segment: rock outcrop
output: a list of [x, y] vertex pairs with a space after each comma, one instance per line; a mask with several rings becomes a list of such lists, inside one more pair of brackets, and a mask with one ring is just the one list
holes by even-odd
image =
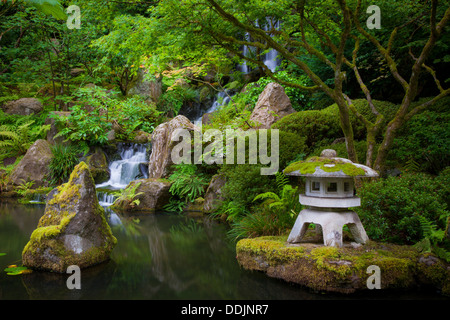
[[22, 254], [23, 265], [30, 268], [34, 269], [65, 273], [69, 265], [76, 265], [82, 269], [108, 260], [117, 240], [113, 235], [104, 215], [104, 210], [98, 203], [94, 181], [86, 163], [82, 162], [74, 168], [68, 182], [52, 190], [48, 195], [44, 215], [40, 218], [37, 228], [32, 234], [29, 241], [25, 247]]
[[86, 161], [89, 167], [89, 169], [96, 184], [98, 184], [106, 181], [109, 179], [110, 175], [108, 164], [105, 153], [101, 149], [97, 149], [93, 154], [87, 157]]
[[[117, 199], [112, 208], [122, 211], [136, 211], [153, 212], [157, 210], [162, 210], [165, 205], [169, 203], [170, 197], [171, 195], [169, 191], [171, 184], [168, 180], [162, 179], [138, 179], [140, 180], [135, 180], [129, 183], [126, 189], [135, 191], [126, 196]], [[139, 201], [137, 203], [133, 203], [134, 199]]]
[[34, 98], [23, 98], [5, 103], [2, 107], [5, 113], [11, 114], [22, 115], [31, 115], [39, 113], [43, 110], [42, 104], [38, 99]]
[[221, 191], [222, 187], [225, 185], [226, 181], [225, 177], [223, 175], [217, 174], [212, 177], [212, 178], [210, 183], [204, 196], [204, 202], [203, 211], [206, 213], [210, 213], [217, 209], [223, 199]]
[[149, 178], [166, 178], [170, 172], [170, 167], [173, 163], [171, 156], [171, 152], [178, 141], [172, 141], [173, 135], [177, 129], [186, 129], [190, 131], [193, 131], [197, 129], [193, 123], [191, 123], [189, 119], [179, 114], [178, 116], [167, 122], [161, 124], [154, 129], [151, 140], [152, 146], [149, 161]]
[[255, 127], [259, 129], [270, 129], [271, 125], [283, 117], [296, 112], [292, 107], [289, 97], [287, 96], [283, 87], [276, 83], [269, 83], [260, 95], [249, 120], [255, 123]]
[[137, 78], [131, 87], [128, 91], [128, 95], [138, 95], [151, 102], [156, 103], [159, 99], [162, 94], [162, 77], [151, 80], [147, 80], [146, 77], [147, 72], [143, 69], [139, 69], [138, 73]]
[[49, 173], [49, 165], [53, 157], [50, 143], [44, 139], [39, 139], [30, 147], [25, 155], [11, 174], [10, 178], [14, 185], [19, 185], [25, 182], [35, 181], [32, 187], [40, 187], [49, 185], [46, 180]]

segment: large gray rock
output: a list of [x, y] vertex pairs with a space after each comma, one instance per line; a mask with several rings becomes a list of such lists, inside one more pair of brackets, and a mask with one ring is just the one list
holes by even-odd
[[292, 113], [297, 112], [292, 107], [289, 97], [287, 96], [283, 87], [276, 83], [269, 83], [260, 95], [250, 118], [255, 124], [256, 128], [263, 129], [270, 129], [271, 125], [283, 117]]
[[24, 115], [31, 115], [39, 113], [43, 110], [42, 104], [38, 99], [34, 98], [22, 98], [17, 100], [8, 102], [3, 105], [2, 108], [4, 112], [9, 114]]
[[48, 195], [44, 214], [39, 221], [37, 228], [32, 234], [22, 253], [22, 261], [24, 266], [34, 269], [65, 273], [69, 265], [76, 265], [82, 269], [105, 261], [109, 259], [110, 254], [117, 242], [105, 218], [104, 210], [98, 203], [94, 181], [86, 163], [82, 162], [74, 168], [68, 182], [52, 190]]
[[196, 127], [187, 117], [179, 115], [168, 122], [163, 123], [156, 127], [152, 134], [152, 151], [149, 160], [149, 178], [162, 178], [167, 177], [170, 172], [170, 167], [173, 163], [171, 156], [171, 152], [178, 141], [172, 141], [172, 136], [177, 129], [186, 129], [190, 131], [198, 130]]
[[[138, 211], [153, 212], [157, 210], [162, 210], [165, 205], [169, 203], [170, 197], [171, 195], [169, 191], [171, 184], [168, 180], [162, 179], [140, 179], [132, 181], [128, 184], [127, 189], [131, 188], [131, 189], [135, 188], [134, 194], [135, 196], [127, 198], [120, 198], [114, 203], [113, 208], [123, 211]], [[132, 202], [138, 199], [138, 204]]]
[[44, 139], [39, 139], [30, 147], [25, 155], [16, 167], [12, 172], [10, 178], [14, 185], [20, 185], [24, 182], [34, 181], [33, 187], [40, 187], [49, 185], [46, 179], [49, 173], [49, 165], [53, 157], [50, 143]]
[[224, 176], [219, 174], [215, 174], [212, 178], [210, 183], [205, 194], [204, 199], [203, 211], [206, 213], [211, 213], [219, 207], [221, 201], [223, 201], [223, 198], [221, 190], [225, 184], [226, 180]]
[[128, 91], [128, 95], [138, 95], [149, 101], [156, 103], [162, 94], [162, 78], [157, 78], [153, 80], [149, 80], [145, 79], [147, 72], [143, 69], [139, 69], [138, 73], [137, 78]]

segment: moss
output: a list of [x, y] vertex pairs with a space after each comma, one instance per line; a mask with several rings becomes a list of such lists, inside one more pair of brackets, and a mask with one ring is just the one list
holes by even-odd
[[312, 174], [316, 171], [317, 167], [326, 172], [336, 172], [341, 171], [345, 174], [349, 176], [361, 176], [365, 175], [365, 171], [351, 163], [345, 163], [338, 159], [332, 159], [321, 157], [311, 157], [305, 161], [301, 161], [295, 162], [289, 165], [283, 172], [287, 174], [298, 170], [302, 174]]
[[[99, 231], [104, 240], [103, 246], [94, 246], [88, 249], [84, 249], [82, 253], [78, 253], [66, 248], [65, 243], [66, 239], [64, 231], [76, 215], [78, 211], [76, 205], [81, 200], [80, 189], [83, 187], [79, 178], [86, 179], [92, 179], [91, 184], [93, 186], [94, 182], [85, 163], [82, 163], [76, 166], [69, 179], [68, 183], [59, 186], [50, 193], [51, 198], [48, 202], [44, 214], [39, 221], [38, 227], [32, 234], [29, 241], [22, 252], [22, 257], [24, 265], [29, 265], [33, 268], [56, 271], [57, 272], [64, 272], [69, 265], [77, 265], [82, 268], [103, 262], [107, 257], [117, 243], [117, 239], [114, 237], [105, 217], [104, 210], [98, 203], [94, 204], [93, 213], [101, 219], [102, 221], [99, 227]], [[81, 174], [81, 170], [86, 170], [83, 176]]]
[[410, 246], [403, 246], [369, 241], [364, 245], [357, 248], [346, 246], [341, 248], [329, 247], [312, 243], [288, 244], [285, 237], [264, 237], [249, 239], [244, 239], [238, 242], [236, 248], [238, 262], [246, 269], [263, 271], [269, 276], [306, 286], [315, 290], [333, 292], [350, 293], [367, 289], [367, 279], [371, 275], [367, 273], [368, 266], [375, 265], [380, 267], [382, 289], [406, 289], [421, 285], [424, 281], [431, 283], [445, 292], [450, 292], [450, 271], [446, 269], [445, 263], [441, 262], [435, 265], [419, 263], [421, 255], [416, 249]]

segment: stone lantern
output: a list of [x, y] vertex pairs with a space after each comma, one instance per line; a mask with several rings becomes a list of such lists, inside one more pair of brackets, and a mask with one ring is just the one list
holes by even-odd
[[342, 228], [346, 224], [357, 243], [364, 243], [369, 239], [357, 214], [348, 208], [360, 206], [360, 198], [355, 195], [354, 177], [378, 177], [378, 172], [366, 166], [354, 163], [347, 159], [336, 157], [336, 150], [326, 149], [321, 153], [320, 157], [313, 157], [306, 160], [290, 164], [284, 171], [285, 175], [296, 176], [304, 176], [306, 181], [305, 194], [300, 195], [299, 202], [308, 208], [303, 210], [299, 214], [287, 241], [291, 243], [300, 242], [311, 223], [318, 224], [322, 229], [324, 245], [342, 247]]

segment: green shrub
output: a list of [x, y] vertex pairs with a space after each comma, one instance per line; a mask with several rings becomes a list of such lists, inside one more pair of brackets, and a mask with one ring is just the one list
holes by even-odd
[[60, 185], [68, 180], [74, 168], [79, 162], [77, 155], [78, 151], [76, 147], [70, 145], [56, 144], [50, 148], [51, 149], [53, 156], [49, 165], [50, 174], [50, 185]]
[[378, 241], [385, 241], [403, 244], [412, 244], [417, 242], [423, 238], [423, 233], [420, 225], [420, 221], [419, 217], [422, 216], [432, 223], [441, 228], [445, 228], [448, 214], [447, 207], [442, 188], [442, 181], [425, 174], [407, 174], [400, 177], [395, 177], [381, 178], [375, 181], [363, 183], [362, 187], [357, 190], [358, 194], [361, 198], [361, 206], [355, 209], [359, 215], [368, 234], [369, 238]]
[[413, 161], [418, 164], [418, 170], [434, 174], [436, 174], [446, 167], [450, 165], [450, 112], [442, 113], [428, 110], [416, 115], [400, 129], [394, 143], [389, 155], [389, 163], [393, 166], [397, 166], [404, 167], [408, 161]]
[[125, 140], [129, 138], [133, 131], [142, 130], [149, 133], [153, 132], [154, 128], [157, 124], [160, 112], [156, 111], [156, 106], [150, 104], [144, 101], [144, 99], [138, 96], [134, 96], [121, 101], [114, 101], [111, 117], [117, 121], [123, 129], [122, 135]]
[[275, 178], [276, 184], [276, 192], [269, 191], [258, 194], [254, 199], [254, 205], [250, 214], [249, 212], [231, 221], [231, 228], [228, 235], [234, 239], [269, 235], [278, 235], [287, 234], [294, 224], [301, 207], [298, 198], [298, 187], [292, 187], [289, 183], [289, 179], [282, 173], [277, 173]]
[[[329, 145], [336, 139], [344, 137], [340, 124], [338, 105], [334, 104], [324, 109], [318, 110], [310, 110], [294, 113], [284, 117], [274, 124], [272, 128], [294, 133], [306, 138], [306, 143], [310, 152], [317, 148], [323, 148], [323, 146]], [[389, 102], [375, 100], [374, 103], [378, 111], [385, 116], [385, 124], [389, 122], [395, 114], [397, 106]], [[354, 132], [354, 140], [365, 140], [367, 131], [363, 123], [351, 112], [350, 119]], [[374, 121], [375, 118], [366, 100], [362, 99], [354, 99], [353, 103], [356, 109], [371, 121]], [[381, 130], [378, 138], [381, 139], [383, 130]]]
[[306, 146], [311, 150], [315, 148], [317, 144], [329, 144], [338, 138], [342, 137], [343, 135], [339, 122], [339, 117], [337, 109], [331, 107], [321, 110], [312, 110], [297, 112], [284, 117], [272, 125], [272, 129], [278, 129], [282, 131], [293, 133], [300, 137], [305, 139]]
[[224, 200], [233, 201], [236, 205], [248, 208], [252, 207], [253, 199], [260, 193], [268, 191], [275, 191], [275, 180], [273, 176], [261, 175], [260, 170], [263, 166], [259, 164], [236, 164], [234, 165], [223, 165], [220, 171], [224, 175], [227, 182], [222, 189]]
[[[348, 158], [348, 155], [345, 142], [340, 142], [342, 143], [338, 143], [325, 145], [320, 144], [308, 155], [313, 156], [319, 156], [324, 149], [333, 149], [337, 152], [337, 156], [343, 158]], [[355, 141], [355, 146], [358, 159], [358, 163], [364, 164], [366, 160], [367, 145], [366, 141]], [[375, 153], [377, 149], [377, 147], [376, 146]]]

